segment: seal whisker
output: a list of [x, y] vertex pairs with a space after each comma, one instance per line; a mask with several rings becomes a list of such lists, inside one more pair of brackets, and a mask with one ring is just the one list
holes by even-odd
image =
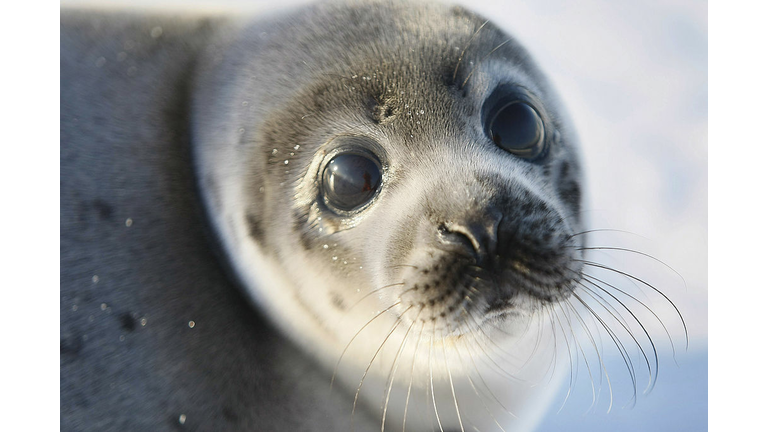
[[[592, 345], [598, 358], [598, 360], [603, 371], [603, 373], [599, 375], [599, 384], [597, 396], [593, 400], [593, 406], [599, 398], [602, 389], [602, 376], [604, 375], [608, 384], [609, 396], [609, 402], [608, 413], [611, 409], [613, 404], [613, 395], [612, 386], [608, 372], [597, 344], [591, 332], [578, 311], [570, 301], [568, 298], [564, 303], [573, 311], [577, 320], [585, 331], [588, 339]], [[587, 411], [593, 407], [591, 406]]]
[[[548, 305], [551, 319], [553, 319], [552, 324], [553, 330], [555, 327], [555, 320], [559, 327], [565, 341], [570, 365], [569, 370], [569, 387], [561, 407], [558, 412], [562, 410], [570, 395], [573, 388], [575, 376], [573, 356], [568, 338], [565, 332], [565, 330], [559, 317], [554, 310], [554, 305]], [[576, 368], [578, 368], [578, 352], [577, 357]]]
[[[504, 355], [514, 356], [510, 353], [506, 352], [503, 348], [499, 347], [495, 342], [483, 329], [481, 323], [478, 323], [471, 311], [467, 311], [467, 317], [471, 318], [474, 324], [475, 328], [480, 332], [480, 336], [484, 337], [481, 339], [474, 338], [476, 333], [468, 329], [468, 333], [472, 335], [479, 347], [481, 340], [486, 340], [494, 346], [494, 347], [488, 347], [490, 346], [481, 347], [484, 353], [488, 356], [489, 360], [493, 361], [498, 368], [503, 371], [504, 369], [494, 361], [486, 352], [485, 347], [490, 348], [490, 351], [495, 354], [497, 349], [502, 355], [496, 356], [501, 360], [507, 362], [511, 361], [504, 357]], [[495, 347], [496, 350], [492, 349]], [[509, 376], [512, 378], [512, 375]]]
[[477, 63], [465, 78], [460, 88], [462, 89], [466, 84], [479, 65], [486, 59], [496, 51], [513, 40], [511, 38], [504, 41], [496, 46]]
[[[385, 290], [386, 288], [390, 288], [396, 286], [404, 285], [404, 282], [398, 282], [400, 283], [395, 283], [384, 286], [376, 289], [369, 292], [359, 299], [354, 303], [347, 309], [347, 313], [362, 302], [367, 298], [372, 295], [378, 292]], [[410, 290], [405, 290], [402, 294]]]
[[[584, 274], [585, 278], [593, 280], [608, 286], [614, 290], [630, 298], [642, 306], [653, 315], [662, 327], [666, 334], [672, 350], [672, 356], [676, 363], [676, 351], [674, 342], [666, 326], [659, 316], [648, 306], [645, 303], [628, 293], [607, 282], [589, 274]], [[607, 293], [608, 291], [594, 282], [592, 284]]]
[[[526, 381], [508, 373], [504, 368], [499, 365], [480, 343], [476, 336], [476, 332], [469, 331], [468, 334], [474, 339], [475, 344], [483, 355], [480, 359], [484, 358], [491, 362], [491, 364], [496, 367], [490, 369], [503, 376], [515, 382], [526, 383]], [[482, 361], [485, 363], [485, 360]]]
[[[580, 285], [584, 288], [586, 293], [607, 311], [622, 327], [632, 339], [640, 351], [648, 369], [649, 380], [648, 387], [652, 385], [655, 380], [647, 353], [634, 334], [616, 309], [611, 306], [606, 300], [584, 285], [580, 283]], [[642, 324], [636, 319], [651, 342], [656, 360], [656, 370], [658, 370], [658, 354], [657, 356], [655, 345]], [[630, 310], [630, 314], [634, 315]], [[616, 312], [611, 312], [611, 309]]]
[[[481, 395], [476, 386], [471, 376], [470, 372], [466, 372], [465, 375], [473, 390], [479, 400], [480, 400], [489, 416], [493, 419], [494, 422], [499, 428], [502, 432], [506, 432], [505, 430], [498, 421], [498, 420], [493, 414], [490, 408]], [[456, 351], [463, 369], [467, 369], [462, 357], [457, 346]]]
[[381, 432], [384, 432], [385, 422], [391, 392], [399, 360], [402, 353], [411, 330], [415, 324], [424, 307], [422, 306], [415, 318], [407, 329], [402, 342], [399, 348], [392, 366], [389, 373], [388, 380], [388, 385], [382, 414], [381, 427]]
[[405, 432], [406, 424], [408, 409], [412, 387], [413, 381], [413, 376], [415, 367], [415, 363], [418, 353], [419, 344], [420, 344], [423, 333], [425, 323], [423, 320], [419, 333], [414, 350], [408, 387], [405, 402], [404, 412], [403, 419], [403, 427], [402, 431]]
[[469, 40], [464, 48], [461, 52], [458, 60], [455, 67], [452, 78], [452, 82], [455, 83], [456, 78], [459, 67], [464, 57], [466, 50], [468, 49], [472, 42], [479, 33], [489, 22], [489, 20], [486, 20], [478, 27]]
[[[627, 305], [611, 293], [603, 288], [593, 281], [588, 279], [584, 279], [589, 283], [595, 287], [608, 295], [621, 305], [633, 318], [638, 324], [646, 335], [646, 337], [651, 345], [653, 352], [655, 364], [655, 369], [656, 373], [649, 377], [650, 381], [648, 386], [644, 392], [650, 392], [655, 385], [658, 376], [659, 364], [659, 359], [657, 349], [652, 337], [645, 326], [632, 310], [629, 309]], [[594, 294], [598, 294], [593, 292]]]
[[360, 392], [364, 381], [372, 365], [379, 353], [390, 337], [403, 321], [401, 319], [404, 314], [408, 312], [412, 307], [408, 307], [400, 316], [398, 316], [396, 321], [374, 354], [367, 366], [364, 372], [356, 391], [354, 398], [350, 423], [354, 430], [354, 416]]
[[334, 384], [336, 375], [338, 371], [338, 368], [344, 355], [349, 347], [358, 335], [370, 324], [375, 320], [396, 306], [400, 304], [400, 302], [398, 302], [385, 309], [380, 312], [359, 329], [347, 344], [343, 350], [335, 366], [331, 381], [330, 388], [332, 389]]
[[574, 296], [583, 306], [587, 308], [591, 315], [595, 317], [612, 340], [618, 351], [621, 355], [631, 379], [633, 386], [633, 395], [629, 402], [634, 404], [637, 396], [637, 383], [634, 365], [630, 356], [624, 345], [614, 332], [596, 312], [580, 297], [574, 292]]
[[663, 297], [675, 310], [682, 324], [684, 330], [686, 343], [686, 351], [689, 346], [689, 336], [686, 323], [679, 309], [669, 297], [657, 288], [642, 279], [625, 272], [595, 262], [583, 260], [576, 260], [582, 262], [586, 265], [599, 268], [620, 274], [628, 278], [633, 279], [645, 285]]
[[471, 362], [475, 371], [476, 371], [481, 382], [485, 387], [493, 398], [506, 413], [517, 419], [519, 417], [510, 410], [500, 401], [498, 399], [495, 394], [490, 388], [485, 380], [482, 375], [474, 360], [474, 357], [470, 351], [469, 353], [469, 348], [466, 344], [465, 347], [467, 350], [467, 355]]
[[682, 275], [672, 267], [663, 261], [649, 254], [639, 251], [627, 248], [617, 247], [589, 246], [591, 247], [578, 247], [577, 250], [608, 250], [621, 251], [628, 252], [640, 255], [651, 259], [661, 264], [671, 271], [675, 273], [680, 279], [683, 283], [686, 291], [688, 290], [687, 283]]
[[448, 374], [449, 382], [454, 403], [461, 431], [465, 432], [463, 423], [457, 398], [455, 390], [450, 366], [448, 365], [447, 356], [445, 348], [445, 343], [441, 342], [445, 366]]
[[430, 386], [433, 406], [439, 428], [441, 432], [445, 432], [444, 431], [439, 415], [436, 403], [434, 387], [433, 371], [432, 362], [433, 343], [435, 336], [435, 324], [433, 320], [433, 327], [432, 334], [430, 338], [430, 343], [428, 360], [429, 366], [429, 372]]
[[[572, 323], [570, 319], [570, 312], [563, 309], [562, 303], [558, 303], [558, 307], [560, 308], [564, 318], [568, 324], [571, 336], [577, 348], [576, 357], [576, 375], [578, 376], [579, 359], [578, 354], [580, 352], [585, 363], [590, 380], [592, 399], [591, 407], [596, 403], [596, 396], [594, 379], [589, 362], [579, 341], [574, 332]], [[558, 411], [558, 413], [563, 409], [568, 399], [567, 395], [562, 405]], [[570, 385], [569, 387], [569, 394], [570, 392]], [[562, 322], [561, 327], [562, 329]]]
[[615, 232], [634, 235], [642, 238], [646, 238], [630, 231], [615, 229], [606, 228], [604, 229], [593, 229], [581, 231], [574, 234], [569, 235], [566, 239], [570, 239], [575, 237], [592, 233], [601, 232]]

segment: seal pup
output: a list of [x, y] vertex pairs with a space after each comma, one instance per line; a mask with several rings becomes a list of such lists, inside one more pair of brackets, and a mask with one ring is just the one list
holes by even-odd
[[[523, 47], [486, 20], [458, 7], [427, 3], [379, 2], [308, 5], [285, 15], [249, 20], [62, 12], [62, 159], [62, 429], [191, 427], [195, 429], [288, 430], [448, 430], [531, 429], [552, 391], [534, 385], [560, 373], [564, 362], [557, 363], [552, 307], [567, 300], [582, 281], [584, 230], [581, 218], [582, 184], [576, 137], [551, 87]], [[223, 265], [266, 320], [243, 306], [202, 233], [207, 225]]]
[[374, 3], [304, 9], [274, 24], [245, 27], [236, 37], [210, 46], [200, 65], [200, 78], [192, 101], [193, 146], [202, 197], [224, 253], [245, 290], [279, 327], [328, 366], [336, 365], [336, 376], [355, 392], [355, 407], [362, 394], [372, 407], [386, 407], [398, 428], [404, 423], [406, 398], [427, 419], [411, 418], [441, 428], [494, 427], [495, 416], [489, 416], [467, 377], [476, 373], [488, 379], [501, 349], [514, 353], [502, 372], [515, 378], [493, 392], [511, 412], [524, 411], [539, 389], [531, 390], [531, 384], [540, 381], [553, 352], [534, 349], [544, 336], [529, 329], [550, 304], [568, 297], [581, 278], [581, 178], [576, 139], [549, 84], [523, 47], [488, 21], [462, 9], [432, 4]]

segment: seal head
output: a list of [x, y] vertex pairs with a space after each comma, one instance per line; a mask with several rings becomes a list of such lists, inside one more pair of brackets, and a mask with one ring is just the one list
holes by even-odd
[[[288, 333], [331, 366], [343, 352], [351, 370], [361, 371], [371, 359], [383, 359], [383, 375], [403, 352], [413, 351], [415, 371], [432, 367], [424, 347], [459, 343], [482, 334], [518, 344], [542, 309], [569, 296], [581, 277], [581, 172], [576, 138], [550, 85], [522, 46], [489, 22], [460, 8], [431, 4], [379, 3], [363, 5], [324, 5], [301, 10], [287, 19], [244, 26], [236, 38], [223, 40], [209, 50], [195, 101], [195, 152], [201, 188], [214, 227], [239, 279], [255, 301]], [[446, 354], [446, 369], [462, 367]], [[532, 342], [516, 348], [531, 356]], [[367, 335], [352, 342], [363, 329]]]

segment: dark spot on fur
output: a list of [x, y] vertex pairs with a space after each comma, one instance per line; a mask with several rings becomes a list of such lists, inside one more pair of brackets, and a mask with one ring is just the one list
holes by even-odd
[[83, 348], [84, 344], [81, 337], [73, 336], [69, 336], [60, 340], [60, 357], [62, 361], [67, 362], [74, 361], [78, 357], [81, 352]]
[[559, 190], [559, 195], [562, 200], [575, 212], [579, 211], [581, 199], [581, 191], [580, 187], [578, 183], [574, 181], [567, 181], [563, 184], [562, 184]]
[[135, 320], [129, 313], [125, 312], [120, 315], [120, 320], [121, 328], [128, 332], [132, 332], [136, 328], [136, 324]]
[[111, 220], [113, 215], [113, 207], [104, 201], [100, 199], [95, 199], [92, 204], [94, 208], [98, 213], [99, 217], [103, 220]]
[[346, 311], [346, 307], [343, 301], [343, 298], [339, 293], [335, 292], [331, 292], [330, 295], [331, 303], [338, 309], [342, 311]]
[[246, 221], [248, 226], [249, 234], [254, 240], [259, 243], [263, 243], [264, 237], [264, 233], [262, 225], [260, 220], [257, 216], [252, 213], [246, 213]]
[[229, 407], [224, 407], [222, 411], [223, 416], [226, 421], [230, 423], [234, 423], [237, 422], [238, 418], [237, 414]]

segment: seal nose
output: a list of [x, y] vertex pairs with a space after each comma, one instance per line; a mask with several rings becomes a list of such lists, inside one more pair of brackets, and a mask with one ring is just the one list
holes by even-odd
[[478, 264], [482, 264], [496, 253], [499, 226], [503, 215], [496, 207], [489, 207], [484, 213], [470, 215], [461, 219], [442, 223], [438, 228], [438, 239], [441, 244], [450, 248], [460, 247], [473, 256]]

